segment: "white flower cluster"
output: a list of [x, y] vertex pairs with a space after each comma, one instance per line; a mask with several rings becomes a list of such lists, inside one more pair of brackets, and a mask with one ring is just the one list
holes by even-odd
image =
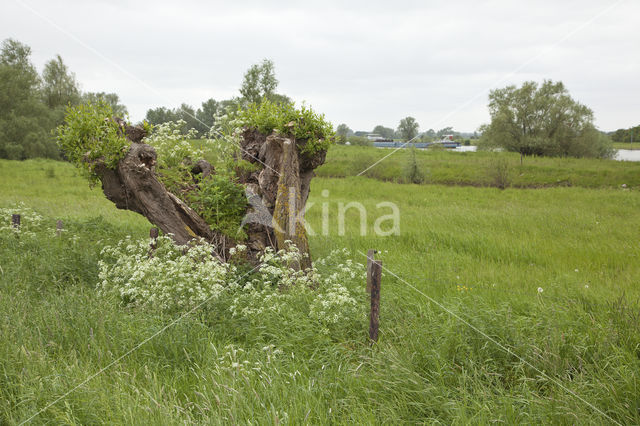
[[[301, 256], [296, 247], [290, 244], [286, 249], [277, 252], [267, 249], [262, 256], [260, 266], [248, 275], [233, 262], [223, 263], [211, 255], [214, 247], [202, 241], [184, 253], [184, 248], [175, 245], [169, 237], [159, 237], [154, 255], [149, 257], [149, 240], [135, 241], [129, 238], [112, 247], [105, 247], [102, 251], [103, 260], [99, 261], [99, 293], [105, 295], [114, 295], [127, 304], [171, 311], [190, 309], [206, 302], [227, 301], [223, 304], [233, 317], [243, 317], [259, 323], [263, 315], [274, 315], [284, 317], [303, 317], [318, 323], [323, 331], [344, 321], [362, 319], [366, 312], [364, 289], [365, 267], [346, 259], [349, 254], [346, 250], [333, 251], [327, 258], [316, 261], [316, 265], [322, 270], [330, 270], [329, 274], [323, 273], [315, 266], [305, 271], [296, 270], [289, 265], [299, 262]], [[238, 245], [231, 253], [232, 257], [247, 249]]]
[[353, 283], [356, 289], [363, 285], [366, 279], [366, 271], [363, 265], [352, 262], [348, 249], [335, 250], [326, 258], [320, 259], [316, 262], [317, 266], [330, 268], [332, 273], [325, 277], [319, 277], [320, 287], [324, 289], [315, 299], [311, 305], [310, 316], [322, 322], [336, 324], [345, 318], [365, 317], [366, 309], [362, 310], [362, 303], [358, 304], [357, 300], [352, 296], [353, 288], [344, 285], [344, 283]]
[[233, 247], [229, 249], [229, 253], [231, 257], [233, 257], [240, 254], [245, 252], [247, 248], [245, 245], [244, 245], [239, 244], [235, 246], [237, 247]]
[[353, 282], [355, 278], [359, 276], [352, 260], [348, 259], [344, 264], [342, 263], [334, 267], [335, 271], [329, 276], [322, 279], [321, 287], [325, 290], [317, 296], [311, 305], [310, 316], [321, 322], [336, 324], [345, 317], [351, 317], [357, 315], [358, 311], [364, 313], [364, 311], [360, 310], [356, 300], [342, 283], [349, 282]]
[[[364, 266], [349, 260], [343, 261], [351, 254], [345, 249], [333, 251], [328, 257], [317, 260], [311, 270], [299, 271], [287, 266], [300, 261], [301, 255], [295, 246], [289, 245], [287, 249], [276, 252], [267, 248], [260, 259], [262, 263], [258, 274], [236, 294], [230, 308], [232, 316], [249, 318], [258, 321], [264, 314], [274, 314], [282, 316], [302, 314], [319, 324], [322, 332], [327, 333], [331, 327], [350, 320], [359, 320], [365, 317], [366, 309], [364, 286], [366, 275]], [[320, 271], [325, 269], [330, 270], [330, 275]]]
[[196, 139], [198, 131], [191, 128], [185, 136], [181, 130], [187, 123], [183, 120], [179, 120], [176, 122], [168, 122], [155, 126], [152, 134], [146, 137], [144, 141], [156, 149], [160, 165], [167, 167], [173, 167], [179, 165], [184, 159], [188, 158], [194, 161], [203, 157], [203, 150], [194, 146], [189, 140]]
[[[21, 202], [12, 207], [4, 208], [0, 208], [0, 234], [16, 234], [22, 237], [32, 238], [36, 238], [36, 232], [43, 231], [43, 217], [31, 209]], [[19, 214], [21, 219], [20, 226], [15, 228], [12, 223], [12, 214]], [[53, 232], [55, 235], [55, 230]]]
[[216, 164], [227, 162], [239, 151], [242, 131], [241, 123], [231, 114], [224, 113], [215, 116], [215, 125], [203, 135], [203, 139], [198, 139], [197, 144], [192, 141], [198, 137], [198, 130], [190, 129], [185, 136], [182, 131], [186, 124], [185, 120], [171, 121], [154, 126], [153, 133], [145, 138], [144, 142], [155, 148], [160, 166], [170, 168], [178, 166], [186, 159], [196, 161], [205, 157]]
[[129, 237], [114, 246], [105, 246], [101, 253], [103, 260], [99, 260], [99, 276], [98, 293], [105, 295], [116, 295], [125, 302], [138, 306], [147, 306], [164, 310], [190, 309], [206, 301], [220, 296], [225, 290], [230, 277], [234, 276], [235, 266], [217, 261], [212, 255], [213, 247], [203, 242], [192, 247], [183, 255], [183, 247], [176, 246], [169, 237], [161, 236], [156, 241], [157, 247], [153, 256], [149, 256], [149, 240], [134, 241]]

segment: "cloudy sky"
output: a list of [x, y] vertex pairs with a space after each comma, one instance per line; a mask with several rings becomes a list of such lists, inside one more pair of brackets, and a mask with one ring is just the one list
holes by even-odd
[[0, 20], [0, 39], [15, 38], [32, 47], [32, 60], [39, 69], [58, 52], [77, 77], [84, 91], [117, 92], [129, 109], [133, 120], [141, 120], [149, 107], [177, 106], [183, 102], [196, 106], [208, 98], [223, 99], [237, 96], [245, 69], [267, 57], [275, 62], [280, 92], [323, 113], [336, 125], [343, 122], [355, 130], [369, 130], [379, 124], [395, 128], [401, 118], [410, 115], [417, 119], [423, 130], [451, 126], [460, 131], [472, 131], [489, 119], [486, 106], [488, 90], [528, 80], [563, 80], [573, 97], [594, 110], [598, 128], [609, 130], [640, 124], [640, 2], [636, 0], [608, 1], [571, 0], [539, 1], [314, 1], [155, 1], [88, 0], [76, 1], [4, 0]]

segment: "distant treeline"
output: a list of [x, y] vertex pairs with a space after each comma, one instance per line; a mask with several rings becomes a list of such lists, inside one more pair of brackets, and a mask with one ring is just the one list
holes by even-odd
[[381, 125], [377, 125], [370, 131], [354, 131], [347, 125], [343, 123], [338, 126], [336, 130], [336, 140], [338, 144], [344, 144], [348, 142], [352, 145], [365, 145], [369, 143], [368, 135], [374, 134], [388, 140], [399, 140], [417, 142], [432, 142], [443, 138], [450, 135], [457, 141], [461, 142], [479, 138], [478, 132], [468, 133], [463, 133], [455, 131], [452, 127], [446, 127], [437, 131], [432, 128], [419, 134], [419, 123], [412, 117], [406, 117], [400, 121], [397, 129], [395, 129]]
[[159, 107], [148, 110], [145, 117], [148, 122], [154, 125], [162, 124], [171, 121], [173, 122], [184, 121], [181, 131], [185, 134], [191, 129], [196, 129], [199, 136], [205, 136], [215, 124], [216, 118], [220, 115], [224, 114], [227, 108], [237, 109], [238, 101], [234, 99], [218, 101], [212, 98], [200, 104], [202, 105], [197, 110], [184, 102], [180, 107], [171, 109], [166, 107]]
[[[618, 142], [640, 141], [640, 126], [604, 134], [594, 127], [592, 110], [572, 99], [563, 84], [545, 80], [541, 86], [534, 82], [525, 82], [521, 88], [511, 86], [491, 91], [489, 107], [492, 121], [472, 134], [459, 133], [448, 127], [436, 131], [432, 129], [420, 132], [417, 120], [412, 117], [404, 117], [395, 129], [381, 125], [375, 126], [371, 132], [355, 132], [343, 123], [336, 128], [336, 140], [337, 144], [368, 145], [367, 133], [375, 133], [386, 139], [419, 142], [430, 142], [451, 135], [454, 140], [468, 144], [471, 139], [480, 139], [477, 144], [486, 148], [500, 148], [526, 155], [565, 156], [610, 158], [613, 153], [611, 140]], [[55, 140], [54, 129], [64, 121], [67, 106], [102, 101], [109, 104], [115, 115], [126, 118], [127, 110], [115, 93], [82, 93], [75, 77], [58, 54], [46, 63], [40, 75], [30, 60], [31, 48], [15, 39], [7, 39], [2, 42], [0, 54], [0, 158], [21, 160], [28, 158], [42, 157], [58, 159], [62, 157]], [[207, 99], [197, 109], [184, 103], [178, 108], [159, 107], [147, 110], [146, 120], [153, 125], [184, 120], [182, 131], [186, 134], [192, 128], [197, 130], [200, 136], [206, 136], [216, 124], [216, 119], [231, 110], [235, 111], [253, 103], [258, 104], [265, 99], [278, 103], [292, 103], [291, 98], [275, 92], [278, 85], [272, 61], [265, 59], [261, 63], [251, 66], [244, 76], [239, 96], [226, 100]]]
[[[31, 61], [31, 47], [13, 39], [7, 39], [2, 42], [0, 54], [0, 158], [19, 160], [30, 158], [48, 158], [59, 159], [63, 157], [56, 142], [54, 131], [64, 120], [67, 107], [85, 103], [106, 102], [117, 117], [127, 118], [127, 108], [121, 104], [118, 95], [114, 93], [81, 92], [74, 73], [67, 68], [59, 54], [45, 65], [40, 75]], [[183, 120], [182, 130], [185, 134], [192, 128], [197, 130], [200, 136], [207, 135], [215, 123], [216, 118], [231, 110], [235, 111], [252, 103], [259, 103], [264, 99], [279, 103], [292, 103], [291, 98], [275, 92], [278, 85], [272, 60], [265, 59], [261, 63], [253, 65], [245, 73], [239, 96], [231, 99], [218, 101], [210, 99], [202, 103], [198, 109], [183, 103], [180, 107], [172, 109], [165, 107], [149, 109], [146, 114], [146, 120], [155, 125], [171, 121], [175, 122]]]
[[609, 135], [614, 142], [640, 142], [640, 125], [626, 129], [619, 129], [614, 132], [610, 132]]
[[[436, 132], [432, 129], [419, 133], [419, 125], [414, 117], [406, 117], [401, 120], [396, 130], [379, 125], [371, 132], [385, 139], [415, 142], [428, 142], [445, 137], [469, 145], [472, 139], [477, 139], [478, 149], [501, 150], [517, 152], [522, 156], [540, 156], [612, 158], [615, 152], [610, 136], [594, 127], [594, 111], [572, 98], [563, 83], [544, 80], [541, 84], [533, 81], [524, 82], [520, 88], [514, 85], [492, 90], [489, 95], [488, 107], [492, 122], [482, 125], [475, 133], [463, 135], [454, 131], [452, 127], [447, 127]], [[368, 132], [354, 132], [345, 124], [340, 124], [336, 131], [337, 143], [356, 145], [369, 145]], [[637, 132], [636, 128], [629, 130], [619, 130], [615, 132], [613, 140], [629, 140], [632, 132]]]
[[275, 92], [279, 83], [275, 75], [274, 65], [271, 60], [265, 59], [260, 63], [252, 65], [245, 74], [240, 90], [240, 96], [231, 99], [218, 101], [212, 98], [203, 102], [198, 110], [184, 102], [180, 107], [172, 109], [165, 107], [159, 107], [147, 110], [146, 120], [153, 125], [171, 122], [185, 121], [180, 130], [185, 134], [191, 129], [197, 130], [200, 137], [206, 137], [210, 130], [215, 127], [216, 119], [230, 111], [235, 111], [252, 103], [259, 104], [262, 100], [267, 99], [276, 103], [293, 103], [289, 97]]
[[56, 144], [53, 130], [64, 121], [66, 106], [102, 100], [110, 105], [117, 114], [126, 115], [127, 109], [119, 103], [118, 95], [111, 93], [82, 93], [75, 77], [64, 63], [61, 57], [57, 55], [45, 64], [43, 71], [40, 75], [30, 60], [31, 52], [30, 47], [14, 39], [7, 39], [2, 42], [0, 54], [0, 158], [20, 160], [37, 157], [58, 159], [62, 156]]

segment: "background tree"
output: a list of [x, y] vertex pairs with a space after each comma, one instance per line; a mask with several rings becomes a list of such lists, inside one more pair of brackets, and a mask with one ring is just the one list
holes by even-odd
[[165, 123], [169, 121], [177, 121], [177, 114], [172, 110], [166, 107], [158, 107], [147, 110], [145, 117], [146, 121], [154, 125], [157, 125]]
[[25, 44], [22, 43], [17, 40], [9, 38], [3, 41], [2, 46], [0, 61], [3, 65], [13, 66], [26, 72], [33, 78], [37, 78], [37, 73], [30, 60], [31, 48]]
[[183, 102], [176, 112], [179, 120], [184, 120], [185, 124], [183, 127], [183, 133], [189, 132], [187, 131], [193, 128], [197, 130], [202, 130], [202, 127], [196, 116], [195, 108]]
[[290, 102], [289, 98], [285, 96], [276, 94], [275, 91], [279, 83], [275, 75], [275, 69], [273, 61], [265, 58], [260, 64], [255, 64], [250, 67], [245, 74], [240, 90], [242, 100], [248, 103], [260, 103], [265, 98], [275, 102]]
[[118, 96], [113, 93], [90, 93], [82, 94], [75, 76], [69, 69], [59, 54], [46, 63], [41, 76], [37, 72], [30, 59], [31, 49], [26, 45], [14, 39], [7, 39], [3, 41], [0, 53], [0, 158], [6, 158], [20, 160], [37, 157], [60, 158], [60, 152], [51, 131], [63, 121], [67, 106], [81, 103], [95, 103], [102, 100], [109, 104], [117, 116], [126, 116], [126, 108], [120, 104]]
[[222, 108], [220, 103], [214, 99], [210, 98], [202, 103], [200, 108], [196, 112], [196, 117], [198, 121], [198, 125], [197, 130], [203, 135], [211, 130], [214, 125], [215, 121], [215, 117], [221, 112]]
[[414, 117], [410, 117], [403, 118], [400, 122], [398, 128], [398, 132], [403, 140], [408, 141], [414, 138], [418, 133], [419, 125]]
[[128, 115], [128, 111], [125, 105], [121, 104], [119, 97], [116, 93], [94, 92], [88, 92], [82, 94], [82, 103], [90, 103], [95, 104], [102, 101], [108, 104], [111, 108], [115, 116], [122, 118], [124, 118]]
[[277, 104], [293, 104], [293, 100], [289, 97], [283, 94], [274, 93], [269, 96], [266, 98]]
[[[170, 121], [175, 122], [182, 120], [185, 122], [180, 129], [182, 134], [186, 134], [191, 128], [198, 130], [201, 136], [210, 129], [205, 120], [204, 124], [197, 118], [197, 113], [193, 107], [183, 102], [179, 108], [171, 109], [164, 107], [160, 107], [148, 110], [145, 117], [148, 122], [154, 125], [166, 123]], [[202, 112], [199, 114], [202, 116]]]
[[440, 139], [447, 135], [455, 134], [453, 127], [449, 126], [446, 127], [441, 129], [437, 131], [435, 136]]
[[585, 106], [572, 99], [562, 82], [553, 82], [546, 79], [541, 86], [532, 81], [526, 82], [519, 88], [512, 86], [491, 91], [489, 97], [489, 110], [491, 117], [491, 123], [481, 128], [483, 146], [497, 146], [510, 151], [519, 152], [522, 156], [529, 155], [564, 156], [609, 158], [613, 153], [611, 141], [596, 129], [593, 123], [593, 112]]
[[60, 108], [64, 108], [68, 105], [74, 105], [80, 102], [80, 90], [74, 73], [70, 72], [68, 68], [64, 63], [60, 55], [56, 55], [56, 57], [46, 63], [42, 75], [43, 84], [42, 89], [43, 98], [47, 106], [52, 109]]
[[338, 126], [336, 130], [336, 143], [342, 144], [346, 143], [347, 139], [347, 137], [353, 135], [353, 131], [345, 124], [343, 123], [339, 125]]
[[435, 140], [436, 138], [436, 133], [434, 129], [430, 129], [423, 133], [422, 137], [422, 141], [427, 142], [431, 142]]
[[149, 123], [156, 125], [172, 121], [184, 120], [185, 124], [181, 128], [182, 133], [186, 134], [192, 128], [197, 130], [200, 137], [205, 137], [215, 124], [215, 117], [231, 112], [233, 114], [237, 113], [239, 109], [245, 108], [252, 103], [259, 104], [265, 99], [277, 105], [293, 104], [292, 100], [286, 95], [275, 93], [278, 83], [275, 74], [273, 61], [265, 59], [262, 63], [252, 65], [246, 73], [240, 90], [242, 97], [218, 101], [212, 98], [202, 102], [201, 107], [197, 109], [187, 104], [183, 103], [180, 107], [172, 109], [165, 107], [154, 108], [147, 110], [146, 119]]
[[380, 135], [386, 139], [393, 139], [395, 135], [395, 133], [394, 129], [385, 127], [381, 125], [378, 125], [374, 127], [373, 132]]
[[59, 156], [57, 147], [50, 133], [55, 124], [50, 111], [42, 101], [42, 94], [40, 90], [41, 79], [30, 60], [31, 49], [26, 45], [12, 39], [8, 39], [3, 41], [0, 53], [0, 158], [14, 159], [18, 160], [34, 157], [46, 157], [55, 158]]
[[626, 129], [619, 129], [614, 132], [610, 132], [611, 139], [615, 142], [629, 143], [632, 142], [640, 142], [640, 125]]

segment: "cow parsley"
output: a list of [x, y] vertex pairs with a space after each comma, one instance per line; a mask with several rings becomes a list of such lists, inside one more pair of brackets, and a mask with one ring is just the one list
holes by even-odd
[[195, 245], [183, 255], [183, 248], [175, 245], [169, 237], [162, 236], [157, 239], [157, 248], [153, 256], [149, 256], [149, 240], [134, 241], [129, 237], [114, 246], [105, 246], [101, 253], [103, 259], [99, 261], [99, 277], [98, 292], [103, 295], [115, 295], [126, 303], [138, 306], [157, 308], [163, 310], [190, 309], [210, 299], [217, 297], [224, 292], [230, 277], [234, 274], [235, 269], [233, 265], [220, 262], [211, 256], [212, 247], [205, 243]]
[[[316, 261], [316, 266], [304, 271], [295, 270], [289, 266], [298, 263], [301, 255], [295, 246], [289, 245], [286, 249], [275, 251], [268, 249], [262, 254], [260, 266], [248, 272], [236, 262], [224, 263], [211, 255], [214, 247], [202, 241], [185, 252], [184, 248], [174, 244], [170, 237], [158, 237], [156, 252], [149, 256], [149, 241], [127, 238], [116, 245], [104, 247], [99, 265], [99, 294], [106, 296], [114, 296], [123, 303], [135, 306], [179, 313], [197, 307], [216, 306], [226, 310], [231, 317], [242, 318], [259, 324], [268, 314], [284, 323], [297, 321], [301, 318], [314, 322], [318, 329], [328, 333], [333, 327], [364, 319], [366, 311], [366, 299], [364, 289], [365, 267], [346, 259], [349, 253], [344, 250], [333, 251], [328, 257]], [[244, 247], [240, 246], [230, 252], [241, 257]]]
[[167, 122], [154, 126], [153, 133], [145, 138], [144, 142], [154, 147], [157, 153], [159, 166], [162, 168], [170, 168], [179, 166], [186, 158], [194, 161], [203, 158], [203, 150], [194, 146], [190, 141], [197, 138], [197, 131], [191, 128], [186, 135], [182, 133], [181, 129], [187, 124], [183, 119], [176, 122]]
[[[22, 237], [35, 238], [37, 232], [45, 232], [44, 221], [43, 217], [32, 209], [27, 207], [24, 203], [20, 202], [11, 207], [5, 208], [0, 208], [0, 234], [18, 234]], [[21, 218], [21, 223], [19, 227], [14, 227], [12, 223], [12, 214], [18, 214]]]

